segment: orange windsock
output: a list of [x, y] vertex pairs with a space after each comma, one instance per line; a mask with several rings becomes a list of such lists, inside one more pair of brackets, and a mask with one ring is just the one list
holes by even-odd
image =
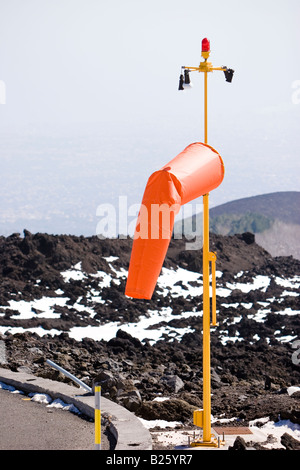
[[224, 167], [222, 159], [216, 150], [204, 143], [193, 143], [158, 171], [154, 172], [148, 180], [143, 197], [135, 231], [125, 293], [129, 297], [145, 299], [151, 299], [159, 275], [164, 261], [171, 238], [176, 214], [179, 212], [181, 206], [211, 191], [220, 185], [224, 177]]

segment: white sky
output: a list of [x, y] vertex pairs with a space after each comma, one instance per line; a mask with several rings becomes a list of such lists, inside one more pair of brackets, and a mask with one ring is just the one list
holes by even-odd
[[[177, 91], [181, 65], [198, 65], [201, 59], [201, 39], [208, 36], [211, 43], [211, 60], [214, 65], [227, 65], [235, 70], [233, 83], [226, 83], [222, 72], [215, 72], [209, 76], [209, 143], [219, 151], [225, 161], [226, 179], [216, 194], [215, 204], [242, 197], [280, 190], [295, 190], [299, 189], [300, 105], [293, 102], [294, 85], [300, 78], [300, 0], [189, 0], [185, 2], [177, 0], [0, 0], [0, 78], [6, 85], [6, 103], [0, 106], [0, 157], [6, 166], [5, 179], [20, 164], [15, 152], [7, 153], [16, 144], [7, 137], [24, 130], [35, 137], [39, 152], [47, 152], [47, 145], [40, 142], [41, 137], [67, 131], [68, 138], [78, 138], [78, 131], [95, 139], [98, 147], [107, 157], [98, 156], [96, 172], [107, 175], [113, 195], [130, 193], [135, 202], [140, 202], [146, 178], [192, 142], [203, 141], [203, 76], [192, 74], [193, 90], [183, 93]], [[88, 154], [93, 142], [85, 138], [80, 150]], [[42, 173], [49, 164], [42, 157], [38, 164]], [[3, 204], [10, 204], [5, 198], [11, 187], [6, 187]], [[136, 174], [132, 181], [132, 165]], [[97, 204], [105, 200], [103, 194]]]
[[211, 81], [218, 101], [218, 108], [230, 105], [233, 117], [245, 107], [262, 110], [291, 104], [291, 83], [300, 78], [299, 50], [300, 42], [300, 2], [296, 0], [242, 0], [212, 0], [208, 1], [148, 0], [0, 0], [0, 78], [6, 82], [7, 106], [1, 109], [1, 124], [5, 120], [15, 123], [100, 122], [131, 119], [135, 122], [162, 115], [170, 120], [187, 108], [193, 113], [192, 102], [198, 113], [197, 98], [201, 109], [201, 79], [186, 107], [176, 92], [180, 65], [198, 65], [201, 59], [200, 52], [201, 39], [206, 36], [211, 40], [211, 59], [215, 65], [229, 65], [236, 70], [234, 87], [228, 85], [216, 71]]

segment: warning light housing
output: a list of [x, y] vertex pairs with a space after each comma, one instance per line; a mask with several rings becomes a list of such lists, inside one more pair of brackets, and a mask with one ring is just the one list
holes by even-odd
[[202, 52], [210, 52], [210, 41], [206, 38], [205, 37], [202, 41]]

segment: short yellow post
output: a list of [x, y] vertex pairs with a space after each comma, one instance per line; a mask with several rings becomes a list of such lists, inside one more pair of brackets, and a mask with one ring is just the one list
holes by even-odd
[[94, 413], [95, 419], [94, 418], [95, 423], [95, 450], [101, 450], [101, 386], [95, 386], [94, 391], [95, 389], [95, 415]]

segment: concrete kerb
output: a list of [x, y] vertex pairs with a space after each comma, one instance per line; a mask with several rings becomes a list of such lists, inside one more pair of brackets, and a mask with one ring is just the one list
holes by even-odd
[[[59, 398], [64, 402], [68, 404], [74, 404], [79, 411], [89, 418], [94, 419], [95, 397], [84, 390], [84, 389], [72, 386], [65, 383], [39, 377], [23, 372], [14, 372], [8, 369], [0, 368], [0, 381], [26, 393], [43, 393], [48, 395], [53, 399]], [[101, 420], [104, 426], [107, 427], [116, 440], [116, 445], [114, 450], [152, 450], [152, 438], [149, 431], [134, 414], [121, 406], [101, 396]], [[252, 429], [252, 434], [242, 436], [245, 441], [261, 442], [265, 442], [267, 438], [266, 434], [256, 429]], [[227, 450], [229, 446], [232, 446], [238, 434], [236, 435], [226, 435], [225, 441], [225, 445], [219, 448], [209, 447], [194, 447], [193, 450]], [[184, 446], [182, 442], [179, 448], [192, 450], [189, 446]]]
[[[79, 411], [90, 418], [94, 418], [95, 397], [82, 389], [64, 383], [38, 377], [22, 372], [14, 372], [8, 369], [0, 368], [0, 381], [27, 393], [33, 392], [40, 393], [44, 393], [50, 396], [54, 399], [59, 398], [64, 402], [68, 404], [74, 404]], [[101, 415], [102, 421], [116, 439], [116, 445], [115, 450], [152, 450], [152, 439], [150, 433], [136, 416], [121, 406], [101, 396]]]

